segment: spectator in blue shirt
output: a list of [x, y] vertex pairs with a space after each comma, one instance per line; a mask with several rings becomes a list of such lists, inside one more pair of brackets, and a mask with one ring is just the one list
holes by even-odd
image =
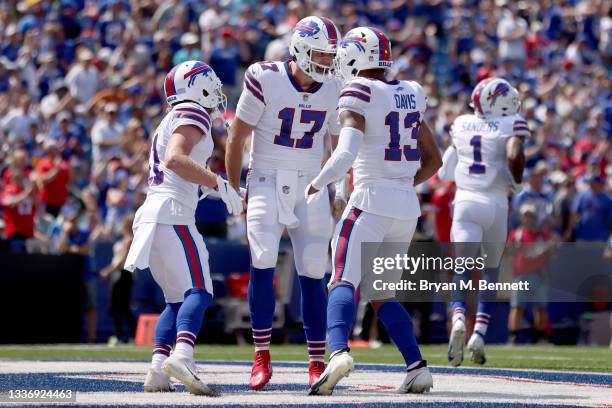
[[519, 226], [520, 222], [519, 210], [523, 204], [530, 202], [537, 208], [538, 227], [545, 227], [550, 220], [550, 216], [552, 212], [552, 205], [549, 195], [544, 192], [544, 182], [548, 169], [548, 167], [545, 162], [541, 161], [532, 170], [528, 172], [527, 181], [522, 190], [519, 194], [513, 196], [512, 205], [511, 227], [515, 228]]
[[572, 224], [575, 229], [575, 239], [578, 241], [606, 241], [610, 234], [610, 228], [612, 224], [612, 200], [609, 195], [605, 192], [605, 181], [603, 177], [595, 175], [588, 175], [586, 179], [589, 183], [589, 189], [578, 194], [574, 200], [572, 207]]

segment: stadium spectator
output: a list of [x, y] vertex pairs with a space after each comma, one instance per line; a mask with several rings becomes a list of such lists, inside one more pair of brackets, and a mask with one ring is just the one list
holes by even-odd
[[605, 242], [610, 235], [612, 224], [612, 200], [609, 195], [605, 191], [605, 178], [595, 174], [590, 174], [585, 178], [589, 185], [588, 190], [579, 193], [573, 201], [571, 222], [575, 230], [575, 237], [576, 241], [594, 241]]
[[40, 200], [45, 206], [45, 211], [54, 217], [58, 216], [60, 209], [64, 204], [68, 195], [68, 185], [70, 174], [70, 169], [68, 164], [62, 157], [57, 142], [52, 139], [48, 139], [44, 144], [46, 155], [39, 160], [35, 168], [40, 194]]
[[91, 131], [92, 147], [92, 158], [95, 165], [111, 157], [120, 157], [122, 153], [120, 144], [120, 140], [123, 130], [123, 126], [117, 121], [118, 111], [118, 106], [114, 103], [107, 103], [104, 107], [103, 112], [95, 122]]
[[513, 219], [512, 225], [517, 226], [520, 221], [520, 209], [524, 204], [529, 202], [534, 204], [537, 209], [538, 225], [542, 227], [547, 225], [551, 222], [550, 215], [552, 210], [549, 195], [545, 193], [544, 188], [545, 178], [548, 171], [548, 166], [541, 160], [532, 170], [528, 172], [527, 180], [521, 192], [514, 196], [512, 201]]
[[78, 63], [71, 68], [66, 77], [66, 82], [69, 88], [70, 93], [79, 103], [88, 103], [96, 93], [98, 89], [100, 76], [97, 68], [92, 63], [94, 55], [90, 49], [84, 46], [77, 51]]
[[16, 168], [11, 169], [10, 181], [4, 186], [2, 200], [5, 227], [4, 236], [8, 241], [10, 250], [16, 253], [24, 252], [26, 248], [26, 240], [30, 238], [34, 237], [34, 224], [37, 204], [36, 191], [37, 193], [36, 185], [27, 178], [23, 170]]
[[182, 62], [192, 60], [202, 60], [202, 52], [197, 46], [199, 42], [198, 37], [196, 34], [189, 32], [182, 35], [180, 40], [180, 44], [182, 48], [175, 53], [172, 61], [173, 65], [177, 65]]

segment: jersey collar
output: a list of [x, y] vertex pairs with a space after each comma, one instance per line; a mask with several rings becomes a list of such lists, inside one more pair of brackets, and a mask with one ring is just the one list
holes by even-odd
[[290, 60], [286, 60], [284, 64], [285, 70], [290, 81], [296, 90], [301, 93], [310, 93], [312, 94], [318, 91], [322, 87], [322, 83], [315, 82], [311, 87], [306, 90], [303, 89], [293, 75], [290, 68], [289, 63]]

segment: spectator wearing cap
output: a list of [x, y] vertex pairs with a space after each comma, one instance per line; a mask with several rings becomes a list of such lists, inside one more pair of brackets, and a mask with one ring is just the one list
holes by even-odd
[[561, 170], [555, 170], [550, 176], [550, 180], [553, 185], [553, 189], [554, 193], [552, 201], [552, 209], [553, 223], [557, 231], [564, 241], [573, 241], [573, 234], [570, 221], [572, 204], [576, 194], [575, 182], [574, 179]]
[[68, 185], [70, 177], [70, 171], [69, 164], [62, 157], [57, 142], [52, 139], [47, 139], [44, 145], [46, 154], [38, 162], [35, 168], [40, 194], [41, 201], [45, 206], [46, 213], [51, 215], [55, 218], [59, 215], [60, 209], [65, 203], [68, 195]]
[[247, 61], [249, 52], [245, 45], [237, 42], [233, 30], [229, 27], [224, 27], [220, 33], [220, 39], [217, 45], [211, 51], [209, 58], [209, 63], [223, 84], [226, 93], [228, 97], [228, 102], [233, 104], [239, 95], [240, 89], [237, 77], [243, 58]]
[[585, 179], [589, 185], [588, 190], [578, 193], [573, 202], [571, 224], [574, 229], [574, 232], [576, 241], [607, 241], [611, 233], [612, 221], [612, 200], [609, 194], [605, 190], [605, 179], [599, 175], [593, 174], [588, 174]]
[[95, 122], [91, 131], [92, 145], [92, 156], [94, 164], [98, 164], [105, 160], [114, 156], [121, 156], [121, 151], [120, 144], [123, 127], [117, 120], [118, 106], [114, 103], [109, 103], [104, 106], [103, 113]]
[[20, 35], [15, 24], [9, 24], [4, 31], [5, 40], [0, 46], [0, 55], [2, 55], [9, 59], [10, 61], [14, 62], [18, 59], [19, 50], [22, 46], [21, 42]]
[[69, 71], [66, 77], [66, 82], [69, 88], [71, 95], [80, 103], [88, 103], [94, 96], [98, 89], [100, 75], [96, 67], [92, 64], [93, 56], [94, 56], [91, 50], [86, 47], [81, 47], [77, 52], [78, 63]]
[[545, 162], [541, 161], [530, 171], [528, 171], [527, 182], [522, 191], [513, 197], [512, 204], [513, 215], [511, 219], [511, 225], [515, 227], [520, 223], [519, 212], [522, 205], [528, 202], [533, 204], [537, 208], [538, 222], [539, 227], [545, 227], [550, 221], [550, 217], [552, 209], [549, 195], [544, 192], [544, 183], [546, 175], [548, 171], [548, 167]]
[[122, 1], [117, 0], [107, 0], [107, 8], [100, 18], [96, 28], [99, 34], [102, 46], [112, 49], [117, 48], [121, 43], [126, 27], [127, 16], [123, 9]]
[[57, 123], [51, 129], [49, 133], [49, 137], [57, 142], [59, 148], [63, 159], [68, 160], [73, 156], [82, 157], [87, 150], [87, 144], [85, 140], [81, 140], [75, 126], [71, 124], [72, 116], [68, 111], [62, 111], [57, 116]]
[[3, 217], [5, 225], [4, 236], [9, 241], [9, 247], [12, 252], [21, 253], [26, 251], [26, 240], [34, 236], [34, 227], [37, 202], [36, 191], [36, 185], [30, 181], [23, 170], [17, 168], [13, 168], [10, 174], [9, 182], [4, 186], [0, 204], [3, 206]]
[[205, 9], [200, 15], [198, 19], [198, 23], [202, 36], [203, 49], [210, 49], [214, 40], [214, 33], [220, 28], [224, 26], [229, 22], [230, 16], [229, 12], [222, 7], [220, 0], [213, 0], [208, 8]]
[[197, 35], [191, 32], [187, 32], [181, 36], [180, 41], [181, 49], [176, 52], [173, 57], [172, 61], [174, 65], [178, 65], [182, 62], [193, 60], [202, 60], [202, 51], [198, 47], [199, 40]]

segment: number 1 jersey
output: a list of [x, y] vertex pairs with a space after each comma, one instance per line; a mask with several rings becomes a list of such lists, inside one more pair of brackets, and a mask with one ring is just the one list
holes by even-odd
[[513, 136], [525, 137], [530, 135], [526, 122], [520, 115], [506, 116], [488, 119], [480, 118], [475, 115], [463, 115], [456, 118], [451, 127], [450, 134], [457, 153], [457, 165], [455, 169], [455, 180], [458, 190], [455, 198], [456, 202], [464, 200], [488, 203], [495, 202], [503, 206], [507, 206], [507, 195], [510, 180], [506, 152], [506, 145], [509, 138]]

